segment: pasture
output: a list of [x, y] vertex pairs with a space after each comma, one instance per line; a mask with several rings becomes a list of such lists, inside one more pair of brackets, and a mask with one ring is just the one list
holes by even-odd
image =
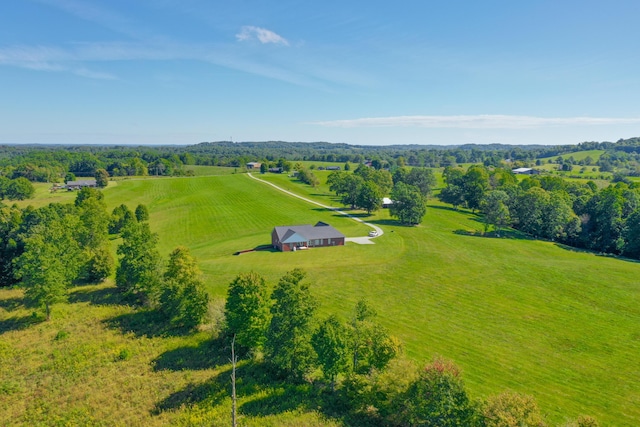
[[[507, 389], [534, 395], [551, 421], [558, 423], [585, 413], [595, 416], [605, 425], [632, 426], [640, 424], [640, 373], [637, 360], [640, 352], [640, 263], [578, 251], [549, 242], [532, 240], [513, 231], [500, 239], [480, 236], [483, 226], [471, 212], [455, 210], [431, 200], [422, 226], [408, 228], [397, 225], [384, 210], [364, 219], [382, 227], [386, 233], [375, 240], [375, 245], [357, 245], [284, 253], [263, 251], [234, 256], [235, 251], [269, 243], [271, 229], [276, 225], [328, 222], [349, 237], [366, 235], [370, 228], [282, 193], [241, 173], [228, 175], [119, 181], [104, 191], [110, 209], [124, 202], [132, 209], [141, 202], [150, 208], [152, 230], [160, 235], [160, 251], [166, 256], [176, 245], [187, 245], [198, 259], [212, 297], [223, 298], [228, 283], [239, 273], [254, 270], [273, 283], [285, 272], [297, 266], [306, 270], [314, 293], [320, 303], [320, 319], [333, 312], [347, 319], [356, 301], [364, 297], [378, 310], [381, 321], [403, 341], [406, 356], [422, 362], [440, 354], [462, 366], [464, 378], [474, 397], [483, 398]], [[180, 354], [184, 358], [199, 357], [203, 336], [172, 338], [127, 335], [118, 339], [107, 321], [96, 321], [92, 316], [132, 315], [129, 308], [93, 306], [81, 302], [64, 307], [59, 321], [14, 329], [11, 318], [29, 315], [25, 310], [0, 311], [1, 353], [17, 363], [20, 351], [26, 351], [25, 360], [46, 360], [47, 351], [63, 355], [75, 351], [54, 339], [57, 330], [97, 328], [97, 336], [105, 336], [110, 356], [73, 369], [100, 373], [110, 385], [121, 370], [128, 376], [124, 399], [137, 389], [153, 397], [134, 399], [122, 412], [125, 417], [172, 397], [180, 404], [176, 393], [191, 388], [202, 393], [212, 377], [226, 371], [224, 365], [201, 368], [183, 359], [184, 369], [166, 371], [149, 369], [148, 363], [181, 348], [193, 348]], [[163, 414], [131, 420], [151, 425], [170, 420], [207, 419], [207, 411], [226, 413], [229, 402], [219, 390], [217, 396], [206, 401], [211, 407], [168, 405], [179, 414]], [[339, 206], [324, 184], [315, 190], [283, 175], [264, 175], [265, 179], [325, 204]], [[57, 391], [75, 396], [90, 394], [90, 387], [75, 380]], [[50, 383], [56, 379], [34, 362], [33, 371], [22, 368], [22, 375]], [[261, 425], [296, 425], [288, 411], [262, 420]], [[40, 405], [72, 405], [60, 397], [47, 397], [50, 389], [45, 387], [37, 399]], [[41, 350], [26, 350], [22, 340], [36, 341], [39, 335], [45, 344]], [[122, 346], [132, 349], [134, 358], [113, 363]], [[322, 425], [326, 420], [307, 413], [304, 423]], [[92, 401], [75, 409], [81, 412], [101, 403]], [[28, 385], [14, 379], [20, 397]], [[0, 291], [6, 300], [20, 297], [8, 291]], [[117, 395], [103, 397], [110, 407]], [[81, 317], [73, 315], [74, 307], [85, 314]], [[99, 346], [86, 337], [86, 346]], [[314, 172], [324, 182], [326, 173]]]

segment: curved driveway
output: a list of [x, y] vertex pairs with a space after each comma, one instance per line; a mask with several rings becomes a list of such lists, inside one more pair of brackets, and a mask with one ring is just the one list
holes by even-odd
[[358, 222], [360, 222], [374, 229], [378, 233], [376, 237], [371, 237], [367, 236], [359, 237], [346, 238], [346, 241], [349, 241], [360, 244], [374, 244], [371, 240], [384, 234], [384, 231], [379, 227], [373, 224], [366, 222], [359, 218], [353, 216], [337, 208], [331, 207], [318, 202], [299, 195], [287, 190], [272, 183], [259, 178], [250, 173], [247, 173], [248, 176], [256, 180], [271, 186], [282, 192], [310, 203], [346, 216]]

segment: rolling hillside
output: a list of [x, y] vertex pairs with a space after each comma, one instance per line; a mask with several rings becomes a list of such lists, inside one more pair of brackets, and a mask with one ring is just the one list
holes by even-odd
[[[453, 360], [463, 368], [465, 379], [474, 396], [480, 398], [508, 389], [534, 395], [549, 418], [558, 423], [585, 413], [595, 416], [606, 425], [640, 425], [640, 371], [636, 368], [640, 347], [640, 265], [634, 262], [578, 251], [512, 233], [501, 239], [481, 237], [477, 232], [483, 228], [475, 215], [431, 201], [423, 225], [411, 228], [398, 226], [384, 210], [367, 219], [386, 231], [373, 245], [358, 245], [285, 253], [265, 251], [233, 256], [235, 251], [269, 243], [271, 229], [276, 225], [328, 222], [348, 236], [366, 235], [368, 227], [288, 196], [242, 174], [122, 181], [104, 191], [110, 209], [123, 202], [133, 209], [142, 202], [150, 208], [152, 229], [160, 234], [161, 250], [164, 255], [177, 245], [187, 245], [199, 260], [212, 296], [223, 297], [228, 283], [240, 272], [257, 271], [273, 283], [285, 272], [297, 266], [306, 270], [320, 304], [320, 316], [336, 313], [346, 318], [356, 301], [364, 297], [378, 310], [382, 322], [403, 341], [407, 356], [422, 362], [437, 354]], [[79, 302], [66, 307], [56, 324], [14, 327], [17, 318], [29, 317], [27, 311], [12, 307], [6, 300], [19, 298], [18, 291], [0, 291], [4, 299], [0, 311], [0, 351], [16, 364], [22, 356], [31, 361], [61, 351], [62, 344], [55, 340], [57, 329], [99, 328], [115, 358], [122, 347], [131, 348], [136, 356], [119, 362], [132, 385], [155, 397], [135, 400], [130, 404], [143, 411], [191, 386], [197, 390], [225, 369], [223, 364], [200, 369], [183, 360], [186, 368], [169, 372], [148, 369], [148, 363], [177, 348], [202, 346], [203, 336], [188, 338], [137, 337], [115, 338], [110, 322], [90, 320], [95, 316], [109, 317], [128, 314], [128, 308], [92, 306]], [[226, 412], [224, 393], [212, 404], [189, 407], [168, 406], [179, 414], [148, 415], [134, 422], [160, 424], [159, 420], [207, 419], [206, 411]], [[281, 176], [272, 176], [268, 179], [327, 204], [335, 203], [325, 189], [314, 190]], [[38, 399], [50, 406], [61, 399], [48, 393], [67, 394], [79, 399], [81, 382], [63, 381], [61, 387], [44, 388]], [[78, 375], [94, 371], [107, 377], [121, 371], [111, 360], [87, 362]], [[260, 425], [295, 425], [290, 413], [264, 418]], [[36, 366], [23, 374], [38, 381], [51, 381], [58, 377]], [[18, 344], [24, 340], [36, 343], [38, 333], [46, 338], [41, 353]], [[85, 337], [88, 354], [98, 354], [101, 347]], [[149, 385], [127, 364], [134, 364], [151, 379]], [[70, 407], [89, 412], [101, 402], [89, 401], [86, 407]], [[103, 397], [116, 412], [113, 394]], [[195, 350], [182, 352], [185, 358], [201, 355]], [[312, 414], [307, 424], [326, 422]], [[108, 378], [103, 381], [118, 387], [123, 385]], [[81, 318], [74, 316], [75, 305], [83, 313]]]

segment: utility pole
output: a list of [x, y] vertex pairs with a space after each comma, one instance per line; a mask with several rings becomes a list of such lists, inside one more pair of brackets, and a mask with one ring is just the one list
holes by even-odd
[[232, 370], [231, 378], [232, 382], [232, 427], [237, 427], [237, 423], [236, 408], [237, 404], [236, 399], [236, 367], [237, 357], [235, 354], [235, 334], [234, 334], [231, 345], [231, 350], [232, 358], [231, 356]]

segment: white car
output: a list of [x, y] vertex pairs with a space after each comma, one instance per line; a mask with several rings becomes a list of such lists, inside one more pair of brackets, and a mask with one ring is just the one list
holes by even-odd
[[374, 237], [378, 236], [378, 232], [374, 230], [369, 232], [369, 237]]

